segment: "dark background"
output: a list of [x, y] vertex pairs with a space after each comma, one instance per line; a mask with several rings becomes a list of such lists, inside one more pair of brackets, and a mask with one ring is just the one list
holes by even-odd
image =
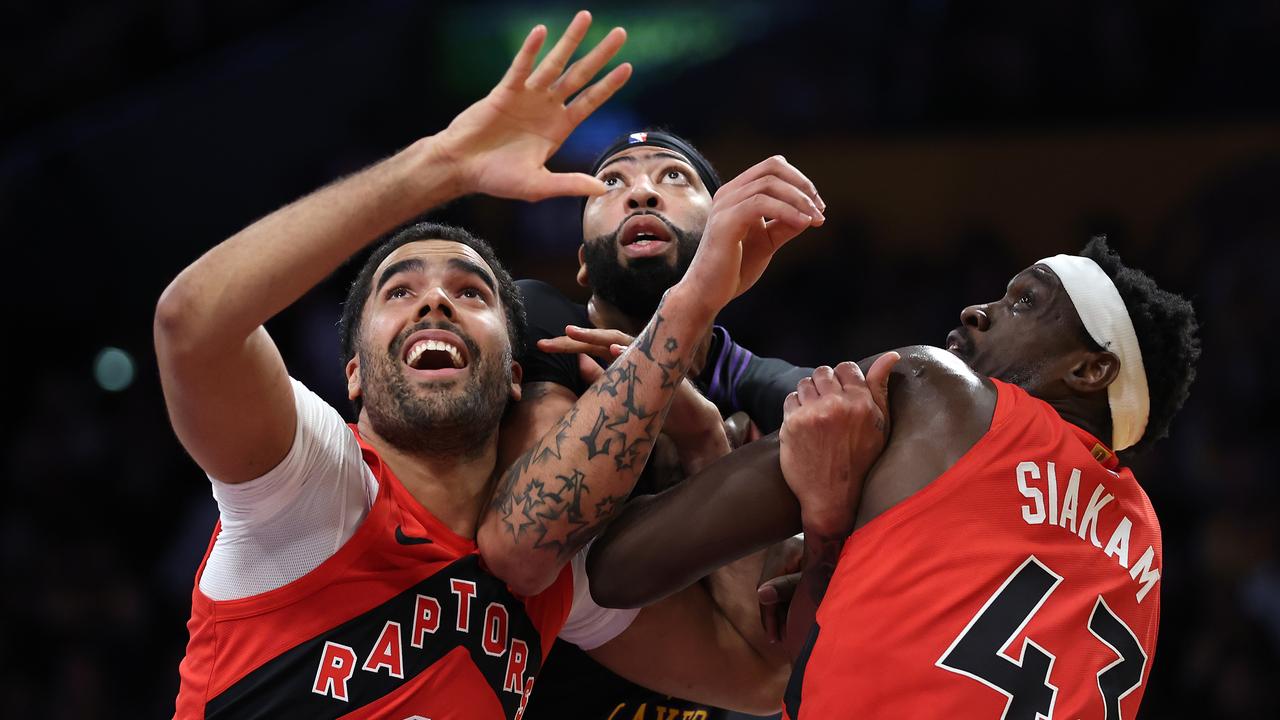
[[[842, 360], [913, 342], [940, 342], [965, 304], [998, 298], [1008, 277], [1045, 254], [1077, 251], [1092, 233], [1107, 233], [1125, 259], [1193, 300], [1204, 328], [1199, 379], [1170, 439], [1135, 466], [1164, 524], [1163, 625], [1142, 717], [1280, 717], [1280, 580], [1276, 472], [1265, 455], [1275, 438], [1277, 282], [1280, 226], [1280, 2], [1034, 1], [1012, 3], [882, 0], [837, 9], [804, 0], [775, 4], [749, 1], [720, 5], [644, 4], [597, 7], [593, 38], [615, 23], [632, 32], [622, 57], [637, 65], [632, 84], [573, 136], [553, 165], [578, 170], [615, 134], [662, 123], [698, 142], [727, 179], [769, 154], [782, 153], [815, 180], [829, 205], [827, 223], [784, 250], [758, 286], [726, 311], [723, 321], [748, 348], [808, 364]], [[10, 426], [4, 437], [0, 546], [3, 610], [0, 643], [0, 712], [7, 717], [162, 717], [172, 713], [193, 574], [216, 516], [206, 480], [174, 440], [163, 411], [151, 341], [153, 305], [167, 282], [197, 255], [260, 215], [441, 127], [494, 83], [529, 26], [543, 20], [557, 36], [576, 6], [392, 1], [186, 0], [52, 3], [8, 0], [0, 22], [0, 215], [10, 313], [5, 319]], [[579, 230], [575, 200], [528, 204], [466, 198], [438, 214], [490, 238], [518, 276], [542, 277], [571, 292]], [[269, 324], [294, 374], [344, 409], [335, 324], [349, 267]]]

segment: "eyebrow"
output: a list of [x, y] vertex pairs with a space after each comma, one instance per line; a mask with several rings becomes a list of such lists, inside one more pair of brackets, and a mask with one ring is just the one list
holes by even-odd
[[1047, 287], [1052, 288], [1056, 285], [1060, 285], [1060, 281], [1055, 274], [1045, 267], [1038, 265], [1032, 265], [1030, 275], [1032, 279]]
[[[426, 264], [419, 258], [409, 258], [394, 263], [386, 268], [380, 276], [375, 289], [375, 294], [380, 293], [384, 285], [396, 275], [405, 272], [423, 272]], [[459, 258], [451, 258], [448, 262], [448, 267], [479, 277], [492, 292], [497, 292], [495, 282], [488, 272], [480, 265], [474, 262]]]
[[[687, 166], [692, 167], [686, 158], [671, 152], [659, 151], [645, 155], [645, 159], [652, 159], [656, 157], [664, 157], [676, 160]], [[597, 173], [612, 164], [618, 162], [623, 162], [636, 163], [636, 156], [631, 155], [625, 156], [617, 156], [605, 162], [597, 171]]]
[[1051, 278], [1049, 271], [1038, 265], [1033, 265], [1010, 279], [1006, 286], [1006, 293], [1011, 288], [1019, 275], [1025, 275], [1034, 280], [1046, 285], [1052, 285]]
[[451, 258], [448, 262], [448, 266], [453, 269], [468, 273], [479, 277], [490, 290], [495, 293], [497, 292], [495, 282], [488, 272], [480, 265], [471, 261], [459, 258]]
[[380, 276], [375, 288], [374, 294], [376, 295], [380, 293], [383, 287], [391, 278], [400, 273], [414, 271], [421, 272], [425, 267], [423, 261], [417, 258], [409, 258], [392, 264], [385, 269]]

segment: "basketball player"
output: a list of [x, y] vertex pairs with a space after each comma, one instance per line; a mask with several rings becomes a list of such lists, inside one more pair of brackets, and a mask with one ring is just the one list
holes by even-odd
[[[567, 325], [616, 329], [630, 336], [640, 331], [654, 312], [666, 291], [682, 278], [698, 246], [715, 194], [722, 184], [713, 166], [690, 142], [668, 131], [650, 130], [626, 134], [600, 152], [589, 173], [603, 182], [608, 191], [584, 201], [577, 281], [592, 292], [587, 306], [577, 304], [541, 280], [517, 280], [527, 311], [531, 345], [520, 359], [523, 370], [522, 399], [507, 412], [500, 435], [500, 458], [517, 456], [558, 421], [588, 387], [574, 350], [594, 351], [561, 338]], [[531, 720], [571, 715], [582, 718], [626, 717], [630, 720], [667, 717], [671, 713], [710, 720], [726, 717], [726, 711], [640, 687], [596, 663], [591, 655], [627, 676], [639, 659], [604, 649], [589, 654], [566, 646], [545, 667], [527, 716]], [[730, 444], [716, 409], [686, 383], [674, 404], [636, 493], [649, 493], [729, 452]], [[732, 378], [765, 378], [781, 398], [809, 372], [778, 360], [758, 358], [733, 343], [724, 329], [716, 326], [702, 341], [689, 375], [728, 411], [738, 410], [722, 357], [739, 354], [747, 358]], [[764, 655], [788, 660], [763, 632], [756, 607], [756, 587], [761, 577], [763, 557], [756, 555], [723, 570], [707, 581], [712, 599], [737, 629]], [[766, 414], [781, 423], [781, 402]], [[751, 396], [772, 397], [766, 390]]]
[[[889, 444], [863, 483], [846, 458], [865, 440], [813, 410], [859, 376], [855, 365], [820, 368], [787, 399], [780, 439], [753, 442], [662, 495], [637, 500], [595, 545], [589, 561], [594, 597], [607, 606], [626, 606], [693, 581], [715, 565], [804, 528], [807, 570], [791, 607], [790, 642], [805, 638], [787, 694], [786, 713], [791, 718], [938, 716], [976, 718], [1135, 717], [1151, 667], [1159, 617], [1162, 560], [1159, 522], [1142, 488], [1117, 455], [1145, 451], [1164, 436], [1187, 396], [1200, 349], [1191, 304], [1124, 264], [1102, 239], [1094, 239], [1080, 255], [1048, 257], [1014, 276], [1000, 300], [965, 308], [944, 349], [922, 346], [902, 349], [888, 388], [893, 426]], [[684, 520], [696, 508], [701, 522], [691, 528]]]
[[[695, 596], [656, 615], [606, 611], [592, 602], [580, 549], [632, 488], [677, 383], [704, 328], [723, 305], [756, 281], [775, 249], [814, 222], [810, 189], [794, 169], [778, 160], [767, 163], [712, 208], [706, 234], [684, 282], [673, 288], [631, 349], [495, 487], [498, 422], [509, 399], [519, 398], [520, 367], [513, 359], [523, 323], [519, 295], [489, 246], [458, 229], [422, 223], [406, 227], [378, 246], [359, 273], [345, 305], [342, 327], [348, 391], [359, 421], [346, 427], [336, 411], [292, 378], [262, 325], [379, 235], [440, 203], [473, 191], [520, 199], [604, 192], [595, 177], [547, 172], [543, 164], [573, 128], [626, 82], [631, 66], [624, 64], [587, 86], [624, 41], [619, 28], [566, 70], [591, 21], [584, 11], [535, 68], [546, 28], [532, 30], [499, 86], [442, 130], [387, 159], [271, 214], [211, 250], [181, 273], [160, 298], [155, 321], [157, 356], [170, 419], [181, 442], [210, 477], [222, 516], [196, 578], [188, 650], [181, 666], [177, 716], [519, 718], [540, 665], [557, 635], [589, 648], [613, 643], [658, 665], [682, 667], [680, 690], [718, 703], [751, 705], [761, 688], [780, 697], [775, 670]], [[491, 497], [500, 511], [488, 525], [479, 523], [480, 510]], [[672, 637], [689, 643], [673, 652]]]

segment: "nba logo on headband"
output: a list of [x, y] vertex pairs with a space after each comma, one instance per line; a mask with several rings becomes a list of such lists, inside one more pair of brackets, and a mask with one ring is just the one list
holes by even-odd
[[650, 146], [668, 149], [678, 154], [694, 168], [707, 190], [713, 194], [721, 185], [720, 179], [706, 158], [686, 141], [679, 137], [660, 130], [644, 130], [623, 135], [599, 155], [592, 165], [591, 174], [596, 174], [605, 163], [614, 155], [625, 150], [642, 146]]

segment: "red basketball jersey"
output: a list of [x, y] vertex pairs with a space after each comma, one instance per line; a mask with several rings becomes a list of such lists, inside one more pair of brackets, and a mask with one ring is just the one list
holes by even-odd
[[537, 673], [571, 609], [573, 573], [568, 565], [549, 589], [531, 598], [518, 597], [482, 567], [474, 541], [456, 535], [413, 498], [371, 447], [360, 440], [364, 458], [378, 480], [378, 494], [363, 523], [338, 552], [305, 576], [278, 589], [240, 600], [212, 601], [199, 590], [199, 572], [193, 594], [187, 653], [181, 664], [176, 718], [429, 718], [433, 720], [520, 717]]
[[856, 531], [847, 542], [787, 693], [787, 715], [797, 720], [840, 718], [965, 718], [1003, 720], [1134, 718], [1153, 660], [1159, 615], [1160, 529], [1150, 502], [1130, 471], [1119, 466], [1113, 454], [1089, 434], [1061, 419], [1052, 407], [1012, 385], [996, 382], [998, 399], [990, 429], [970, 451], [931, 484]]

